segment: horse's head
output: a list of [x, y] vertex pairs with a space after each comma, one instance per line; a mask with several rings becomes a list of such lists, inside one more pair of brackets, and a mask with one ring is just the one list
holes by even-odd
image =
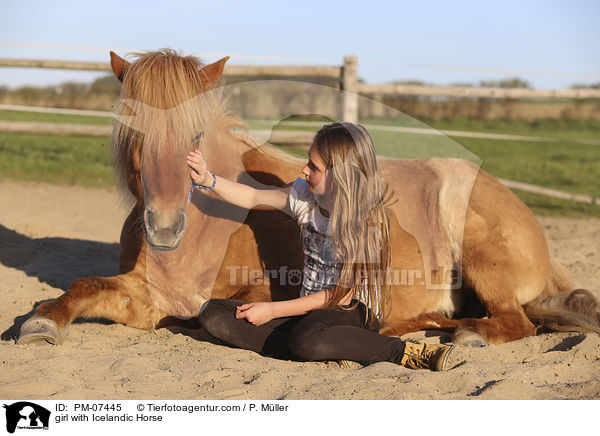
[[116, 120], [112, 141], [116, 165], [123, 183], [136, 198], [138, 211], [143, 218], [145, 234], [149, 247], [155, 250], [172, 250], [178, 247], [185, 230], [187, 219], [185, 210], [191, 186], [185, 155], [194, 148], [201, 147], [212, 120], [215, 106], [209, 90], [221, 76], [227, 57], [211, 65], [203, 66], [197, 58], [190, 56], [184, 57], [171, 50], [167, 49], [138, 55], [136, 61], [129, 63], [111, 51], [111, 64], [114, 74], [122, 83], [121, 95], [116, 110]]

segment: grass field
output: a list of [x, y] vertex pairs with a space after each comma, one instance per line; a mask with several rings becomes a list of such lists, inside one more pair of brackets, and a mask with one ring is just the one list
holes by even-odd
[[[576, 121], [570, 122], [542, 121], [535, 123], [495, 121], [491, 122], [459, 119], [451, 121], [439, 121], [431, 124], [437, 130], [454, 130], [525, 135], [554, 138], [559, 140], [538, 142], [437, 136], [383, 131], [375, 128], [370, 130], [379, 155], [411, 158], [435, 156], [448, 156], [461, 157], [480, 162], [483, 169], [498, 177], [537, 185], [569, 192], [600, 197], [600, 145], [573, 144], [572, 139], [600, 140], [600, 121]], [[0, 133], [0, 178], [105, 187], [114, 186], [109, 138], [67, 137]], [[555, 199], [516, 191], [518, 195], [539, 215], [600, 216], [600, 206]], [[0, 111], [0, 120], [77, 123], [82, 124], [109, 125], [112, 121], [110, 117], [34, 113], [11, 111]], [[411, 127], [427, 127], [416, 120], [404, 119], [399, 125]], [[360, 120], [365, 124], [394, 125], [398, 123], [375, 120]], [[249, 128], [266, 128], [268, 124], [250, 120]], [[284, 148], [291, 153], [302, 157], [306, 156], [306, 151], [290, 148]], [[278, 128], [316, 130], [316, 127], [281, 126]]]
[[114, 185], [109, 138], [73, 137], [0, 133], [0, 178], [4, 179], [21, 180], [62, 184], [78, 184], [86, 186], [96, 186], [108, 188]]
[[112, 121], [112, 117], [62, 114], [44, 113], [18, 111], [4, 110], [0, 110], [0, 120], [13, 121], [42, 122], [63, 123], [97, 125], [111, 125]]
[[[479, 120], [463, 118], [457, 118], [450, 120], [445, 120], [427, 121], [426, 124], [435, 129], [440, 130], [451, 130], [475, 132], [494, 133], [561, 138], [566, 140], [579, 139], [583, 139], [600, 140], [600, 120], [575, 120], [569, 121], [548, 119], [529, 122], [518, 120], [511, 121], [499, 120]], [[365, 124], [394, 125], [399, 122], [380, 120], [360, 120]], [[409, 124], [409, 121], [403, 120], [402, 123]], [[412, 124], [422, 124], [418, 120]]]

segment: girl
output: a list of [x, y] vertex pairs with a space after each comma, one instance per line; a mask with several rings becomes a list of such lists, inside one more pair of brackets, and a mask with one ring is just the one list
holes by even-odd
[[368, 363], [390, 361], [410, 368], [447, 369], [455, 346], [405, 343], [401, 339], [378, 334], [380, 319], [384, 316], [391, 287], [382, 280], [391, 263], [388, 217], [384, 205], [384, 190], [378, 174], [374, 147], [370, 136], [364, 127], [349, 123], [335, 123], [324, 126], [316, 135], [308, 153], [308, 162], [302, 171], [304, 179], [298, 178], [293, 184], [278, 189], [260, 190], [219, 177], [210, 171], [198, 150], [191, 152], [187, 158], [193, 184], [203, 189], [211, 189], [224, 200], [238, 206], [250, 209], [284, 209], [295, 217], [300, 225], [305, 257], [302, 287], [299, 298], [287, 301], [247, 303], [231, 300], [209, 300], [199, 315], [199, 320], [207, 332], [231, 345], [267, 355], [281, 354], [286, 348], [295, 356], [304, 360], [349, 360]]

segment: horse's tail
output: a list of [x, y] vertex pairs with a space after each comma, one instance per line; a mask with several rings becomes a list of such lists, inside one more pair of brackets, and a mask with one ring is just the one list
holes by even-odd
[[524, 306], [525, 312], [531, 322], [538, 326], [538, 332], [559, 331], [572, 331], [585, 333], [592, 332], [600, 334], [600, 303], [588, 289], [573, 289], [573, 285], [562, 267], [552, 260], [548, 281], [542, 295]]

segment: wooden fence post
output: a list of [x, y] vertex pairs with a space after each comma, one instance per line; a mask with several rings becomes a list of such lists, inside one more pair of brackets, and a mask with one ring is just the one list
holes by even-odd
[[342, 71], [342, 79], [341, 88], [344, 93], [343, 96], [343, 121], [351, 122], [355, 123], [358, 122], [358, 60], [357, 56], [345, 56]]

